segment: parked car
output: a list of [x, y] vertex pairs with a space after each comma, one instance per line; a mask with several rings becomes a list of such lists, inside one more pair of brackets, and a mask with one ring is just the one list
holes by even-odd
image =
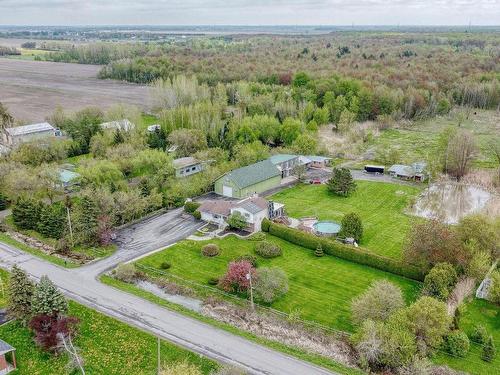
[[314, 178], [308, 181], [310, 182], [308, 183], [313, 184], [321, 184], [322, 182], [320, 178]]

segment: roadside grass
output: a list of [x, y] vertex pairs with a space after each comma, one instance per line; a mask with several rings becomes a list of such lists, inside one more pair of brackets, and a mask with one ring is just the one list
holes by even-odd
[[[80, 349], [85, 365], [85, 369], [88, 374], [104, 374], [108, 375], [133, 374], [156, 374], [157, 356], [157, 340], [154, 336], [74, 302], [70, 301], [69, 315], [75, 316], [80, 319], [79, 332], [74, 344]], [[18, 368], [17, 375], [42, 375], [63, 374], [67, 373], [66, 367], [67, 359], [66, 355], [56, 356], [50, 355], [39, 350], [35, 345], [30, 330], [16, 322], [10, 322], [0, 327], [0, 337], [16, 348], [16, 356]], [[162, 364], [186, 361], [199, 367], [205, 375], [220, 367], [216, 362], [162, 340], [160, 345], [161, 359]]]
[[142, 298], [158, 305], [191, 317], [249, 340], [286, 354], [342, 374], [351, 375], [360, 375], [365, 373], [355, 368], [347, 367], [328, 358], [312, 353], [307, 352], [301, 349], [285, 345], [281, 343], [263, 338], [230, 325], [205, 316], [188, 309], [182, 306], [168, 301], [150, 292], [144, 290], [132, 284], [126, 283], [106, 275], [102, 275], [99, 280], [107, 285]]
[[363, 235], [360, 245], [380, 255], [396, 259], [401, 259], [403, 243], [413, 220], [419, 220], [405, 213], [405, 210], [421, 191], [421, 187], [369, 181], [356, 181], [357, 189], [350, 197], [341, 197], [331, 194], [325, 185], [310, 185], [300, 184], [277, 193], [270, 198], [277, 202], [284, 203], [286, 211], [289, 216], [297, 218], [311, 216], [315, 216], [322, 220], [333, 220], [340, 222], [343, 216], [353, 211], [360, 215], [364, 228]]
[[21, 55], [13, 55], [5, 56], [11, 59], [24, 60], [29, 60], [33, 61], [36, 57], [40, 57], [43, 61], [43, 57], [51, 51], [37, 49], [23, 48], [18, 48], [18, 49], [21, 53]]
[[500, 373], [500, 308], [497, 306], [484, 300], [475, 299], [471, 302], [466, 304], [466, 309], [460, 320], [460, 327], [466, 334], [470, 335], [473, 331], [476, 324], [482, 324], [493, 337], [497, 352], [496, 356], [493, 362], [489, 363], [481, 360], [482, 347], [480, 344], [471, 342], [471, 349], [467, 356], [460, 358], [451, 356], [441, 352], [433, 358], [434, 362], [438, 364], [445, 364], [455, 369], [478, 375], [491, 374], [491, 375]]
[[[279, 245], [283, 251], [283, 255], [273, 259], [258, 258], [258, 267], [279, 267], [286, 272], [289, 282], [289, 292], [282, 298], [274, 302], [270, 307], [288, 314], [292, 313], [300, 318], [325, 325], [332, 329], [353, 332], [350, 316], [350, 305], [353, 298], [362, 293], [376, 280], [386, 279], [401, 287], [408, 303], [415, 299], [420, 287], [418, 282], [331, 256], [316, 257], [313, 251], [300, 247], [267, 234], [268, 240]], [[185, 280], [187, 285], [191, 282], [207, 286], [208, 279], [220, 277], [225, 273], [228, 263], [241, 255], [254, 254], [255, 242], [230, 236], [223, 239], [207, 241], [183, 241], [162, 251], [141, 259], [135, 263], [160, 270], [162, 262], [169, 262], [171, 266], [167, 273]], [[217, 243], [221, 250], [220, 255], [210, 258], [201, 255], [201, 248], [208, 243]], [[185, 281], [174, 280], [180, 284]]]
[[8, 272], [0, 268], [0, 309], [6, 307], [7, 301], [7, 288], [8, 276], [9, 276]]

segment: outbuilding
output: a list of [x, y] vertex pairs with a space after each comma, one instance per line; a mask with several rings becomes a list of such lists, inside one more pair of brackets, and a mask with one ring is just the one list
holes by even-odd
[[59, 131], [55, 129], [52, 125], [46, 122], [42, 122], [44, 123], [39, 123], [21, 126], [6, 128], [3, 131], [3, 144], [8, 147], [14, 147], [22, 143], [30, 142], [32, 141], [54, 137], [59, 134]]
[[10, 373], [16, 369], [15, 348], [10, 345], [4, 341], [0, 339], [0, 375], [5, 375]]
[[176, 177], [185, 177], [201, 172], [203, 169], [203, 163], [193, 157], [184, 157], [173, 160], [173, 165], [175, 172]]

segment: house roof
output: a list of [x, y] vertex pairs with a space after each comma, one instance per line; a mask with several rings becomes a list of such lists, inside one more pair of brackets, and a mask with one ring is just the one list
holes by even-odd
[[231, 180], [240, 188], [245, 188], [247, 187], [277, 176], [281, 176], [281, 173], [275, 165], [268, 159], [245, 167], [234, 170], [226, 174], [221, 178], [226, 178]]
[[100, 126], [103, 129], [119, 129], [124, 131], [128, 131], [134, 128], [136, 126], [127, 119], [123, 119], [121, 120], [111, 121], [109, 122], [101, 123]]
[[177, 169], [193, 165], [199, 164], [200, 162], [196, 159], [193, 157], [185, 157], [181, 158], [175, 159], [173, 161], [173, 167]]
[[236, 206], [236, 203], [231, 201], [217, 200], [207, 200], [202, 203], [198, 209], [198, 211], [212, 214], [216, 214], [224, 216], [229, 216], [232, 208]]
[[10, 352], [15, 350], [15, 348], [11, 346], [11, 345], [0, 339], [0, 355], [3, 354]]
[[396, 165], [392, 165], [389, 169], [389, 171], [401, 176], [406, 176], [410, 177], [415, 175], [415, 170], [410, 166], [406, 165], [394, 164]]
[[333, 159], [329, 157], [328, 157], [312, 155], [306, 155], [308, 156], [304, 156], [308, 159], [315, 162], [321, 162], [329, 160]]
[[257, 197], [253, 197], [245, 199], [237, 203], [236, 207], [238, 208], [242, 208], [251, 213], [254, 214], [258, 213], [264, 210], [267, 210], [268, 206], [268, 202], [266, 199], [256, 196]]
[[59, 177], [61, 182], [66, 183], [68, 183], [79, 177], [80, 175], [77, 173], [67, 169], [61, 169], [59, 172]]
[[285, 154], [275, 154], [277, 155], [273, 155], [268, 159], [275, 165], [291, 160], [292, 160], [298, 157], [297, 155]]
[[8, 128], [5, 128], [5, 131], [12, 136], [16, 136], [25, 135], [41, 132], [51, 131], [55, 131], [55, 128], [47, 122], [42, 122], [44, 123], [39, 123], [21, 126]]

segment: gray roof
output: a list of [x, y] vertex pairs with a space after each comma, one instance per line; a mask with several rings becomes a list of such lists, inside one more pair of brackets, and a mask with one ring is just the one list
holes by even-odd
[[263, 161], [244, 167], [229, 172], [221, 178], [226, 178], [231, 180], [240, 188], [245, 188], [247, 187], [280, 175], [281, 177], [281, 173], [275, 165], [268, 159]]
[[193, 157], [182, 157], [184, 158], [180, 158], [173, 160], [173, 165], [176, 169], [185, 167], [198, 164], [200, 163], [198, 160]]
[[395, 164], [390, 167], [389, 171], [401, 176], [407, 176], [409, 177], [414, 176], [415, 172], [413, 168], [412, 167], [407, 165], [403, 165]]
[[4, 354], [12, 351], [16, 349], [4, 341], [0, 339], [0, 354]]
[[280, 164], [286, 162], [290, 160], [296, 159], [298, 157], [297, 155], [285, 154], [275, 154], [277, 155], [273, 155], [268, 159], [275, 165]]
[[237, 206], [238, 208], [242, 208], [251, 213], [254, 214], [258, 213], [264, 210], [267, 210], [269, 202], [263, 198], [259, 197], [251, 197], [253, 198], [248, 198], [238, 203]]
[[55, 131], [55, 128], [47, 122], [33, 124], [21, 126], [8, 128], [5, 128], [5, 131], [11, 135], [11, 136], [15, 136], [31, 134], [41, 132], [51, 131]]

